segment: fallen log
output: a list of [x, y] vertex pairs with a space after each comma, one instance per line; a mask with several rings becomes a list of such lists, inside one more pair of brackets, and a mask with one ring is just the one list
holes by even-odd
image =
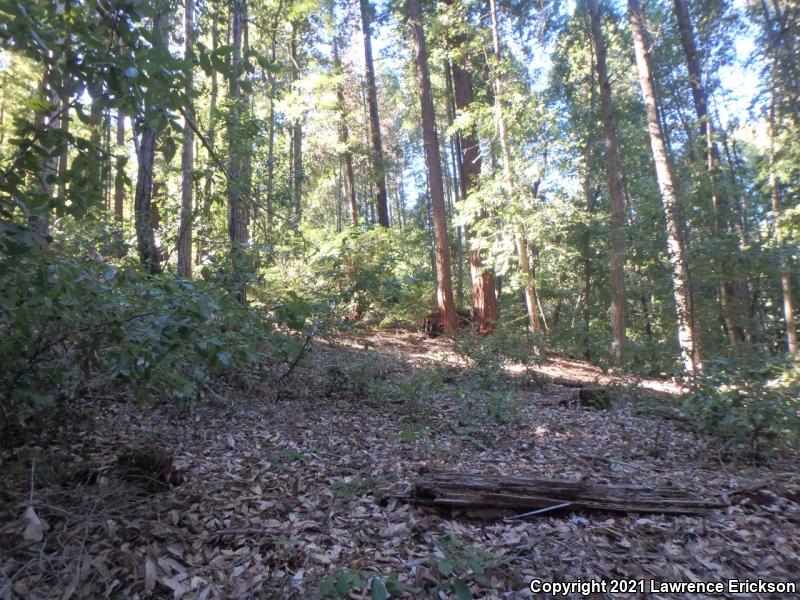
[[584, 481], [570, 481], [550, 479], [537, 479], [457, 473], [431, 473], [422, 476], [413, 486], [407, 500], [414, 504], [453, 509], [462, 509], [477, 517], [483, 510], [494, 516], [500, 511], [509, 514], [516, 514], [517, 518], [566, 511], [572, 512], [582, 510], [604, 512], [682, 514], [702, 515], [724, 504], [710, 500], [697, 499], [687, 491], [671, 487], [663, 487], [601, 484]]

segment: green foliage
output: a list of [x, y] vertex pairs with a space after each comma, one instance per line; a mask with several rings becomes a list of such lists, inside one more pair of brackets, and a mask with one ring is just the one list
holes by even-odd
[[367, 229], [350, 227], [327, 241], [321, 241], [318, 248], [306, 265], [297, 265], [298, 275], [319, 298], [338, 308], [339, 313], [358, 320], [371, 313], [382, 319], [418, 322], [429, 309], [434, 290], [432, 272], [419, 252], [420, 234], [378, 227]]
[[490, 570], [503, 565], [503, 560], [466, 542], [457, 536], [450, 534], [444, 534], [437, 539], [440, 552], [430, 557], [426, 564], [438, 577], [440, 583], [430, 591], [435, 598], [440, 592], [453, 595], [460, 600], [470, 600], [473, 596], [467, 581], [471, 579], [483, 585], [487, 584]]
[[685, 399], [683, 408], [688, 417], [702, 429], [732, 442], [748, 444], [754, 453], [797, 447], [800, 442], [800, 361], [774, 360], [765, 360], [761, 357], [752, 356], [740, 358], [736, 361], [719, 359], [706, 365], [706, 370], [698, 380], [696, 388]]
[[368, 587], [371, 600], [384, 600], [390, 597], [400, 597], [407, 593], [418, 594], [420, 589], [403, 585], [398, 582], [396, 575], [392, 573], [385, 575], [368, 571], [363, 571], [344, 569], [325, 578], [320, 582], [318, 590], [321, 597], [348, 598], [351, 591], [359, 591]]
[[124, 263], [116, 266], [100, 258], [95, 249], [103, 247], [105, 237], [97, 237], [92, 245], [82, 236], [61, 239], [62, 245], [43, 251], [33, 250], [12, 252], [26, 247], [13, 240], [13, 232], [0, 240], [7, 254], [0, 264], [0, 352], [5, 359], [0, 378], [0, 399], [6, 419], [24, 419], [26, 414], [73, 398], [112, 389], [122, 390], [141, 403], [165, 398], [186, 403], [203, 397], [213, 384], [222, 379], [242, 384], [258, 374], [260, 368], [285, 361], [299, 350], [295, 338], [276, 331], [276, 325], [284, 331], [304, 327], [309, 307], [300, 301], [281, 304], [274, 311], [242, 307], [231, 293], [221, 290], [211, 270], [204, 271], [211, 278], [188, 281], [165, 275], [155, 279]]

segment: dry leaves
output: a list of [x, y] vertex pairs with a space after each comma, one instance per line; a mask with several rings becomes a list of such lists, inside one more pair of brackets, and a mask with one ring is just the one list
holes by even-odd
[[[797, 463], [762, 466], [721, 458], [715, 447], [679, 424], [638, 416], [626, 405], [607, 411], [587, 411], [567, 401], [575, 391], [556, 386], [537, 389], [509, 381], [507, 390], [512, 418], [492, 420], [473, 412], [487, 399], [458, 380], [459, 361], [444, 339], [430, 340], [415, 334], [371, 335], [367, 351], [363, 339], [344, 340], [336, 346], [320, 347], [282, 389], [267, 389], [252, 397], [228, 389], [231, 403], [198, 407], [189, 415], [173, 407], [148, 408], [96, 401], [81, 407], [83, 416], [54, 433], [36, 464], [58, 456], [67, 470], [87, 465], [102, 474], [90, 485], [37, 482], [33, 506], [25, 476], [4, 476], [0, 488], [11, 490], [10, 501], [0, 507], [0, 598], [239, 598], [318, 597], [327, 580], [335, 584], [344, 572], [362, 573], [361, 585], [349, 587], [350, 598], [367, 598], [406, 586], [408, 597], [430, 597], [434, 586], [450, 581], [450, 594], [495, 598], [526, 598], [528, 579], [651, 578], [683, 581], [750, 577], [797, 581], [800, 550]], [[384, 493], [409, 484], [421, 470], [438, 467], [496, 474], [586, 479], [602, 482], [680, 486], [708, 495], [727, 493], [732, 504], [705, 517], [649, 515], [575, 515], [523, 521], [479, 521], [422, 511]], [[349, 373], [361, 373], [378, 387], [420, 376], [438, 365], [453, 373], [453, 383], [409, 403], [331, 391], [330, 366]], [[118, 454], [123, 447], [169, 446], [184, 483], [155, 493], [113, 474]], [[770, 482], [759, 490], [740, 491], [757, 479]], [[4, 466], [16, 459], [3, 454]]]

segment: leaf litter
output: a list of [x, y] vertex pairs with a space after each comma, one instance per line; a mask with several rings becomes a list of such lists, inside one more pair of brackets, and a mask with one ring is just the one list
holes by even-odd
[[[615, 403], [611, 410], [587, 410], [574, 401], [575, 389], [530, 380], [512, 368], [488, 388], [469, 385], [469, 367], [444, 338], [432, 340], [415, 333], [394, 332], [347, 338], [318, 346], [286, 382], [246, 393], [233, 388], [187, 412], [169, 404], [146, 407], [93, 398], [78, 408], [81, 418], [69, 420], [23, 448], [0, 453], [0, 598], [283, 598], [350, 597], [527, 598], [529, 580], [644, 579], [667, 581], [722, 581], [732, 579], [800, 580], [800, 487], [796, 455], [761, 463], [723, 448], [677, 421], [639, 414], [635, 400]], [[410, 506], [399, 497], [420, 474], [437, 469], [498, 475], [586, 480], [612, 484], [672, 485], [722, 499], [727, 506], [706, 516], [575, 514], [523, 519], [473, 519]], [[163, 449], [180, 477], [161, 487], [147, 486], [121, 472], [119, 456], [133, 448]], [[540, 367], [548, 376], [570, 377], [573, 364], [551, 360]], [[588, 365], [580, 364], [578, 377], [600, 379]]]

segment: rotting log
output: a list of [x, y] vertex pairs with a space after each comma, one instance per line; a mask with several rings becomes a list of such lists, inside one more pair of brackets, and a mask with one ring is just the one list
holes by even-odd
[[688, 491], [672, 487], [612, 485], [580, 481], [512, 477], [457, 473], [430, 473], [422, 476], [412, 487], [406, 498], [411, 503], [433, 507], [465, 510], [472, 516], [496, 516], [499, 511], [520, 517], [551, 514], [557, 512], [591, 511], [703, 515], [723, 505], [718, 502], [696, 498]]

